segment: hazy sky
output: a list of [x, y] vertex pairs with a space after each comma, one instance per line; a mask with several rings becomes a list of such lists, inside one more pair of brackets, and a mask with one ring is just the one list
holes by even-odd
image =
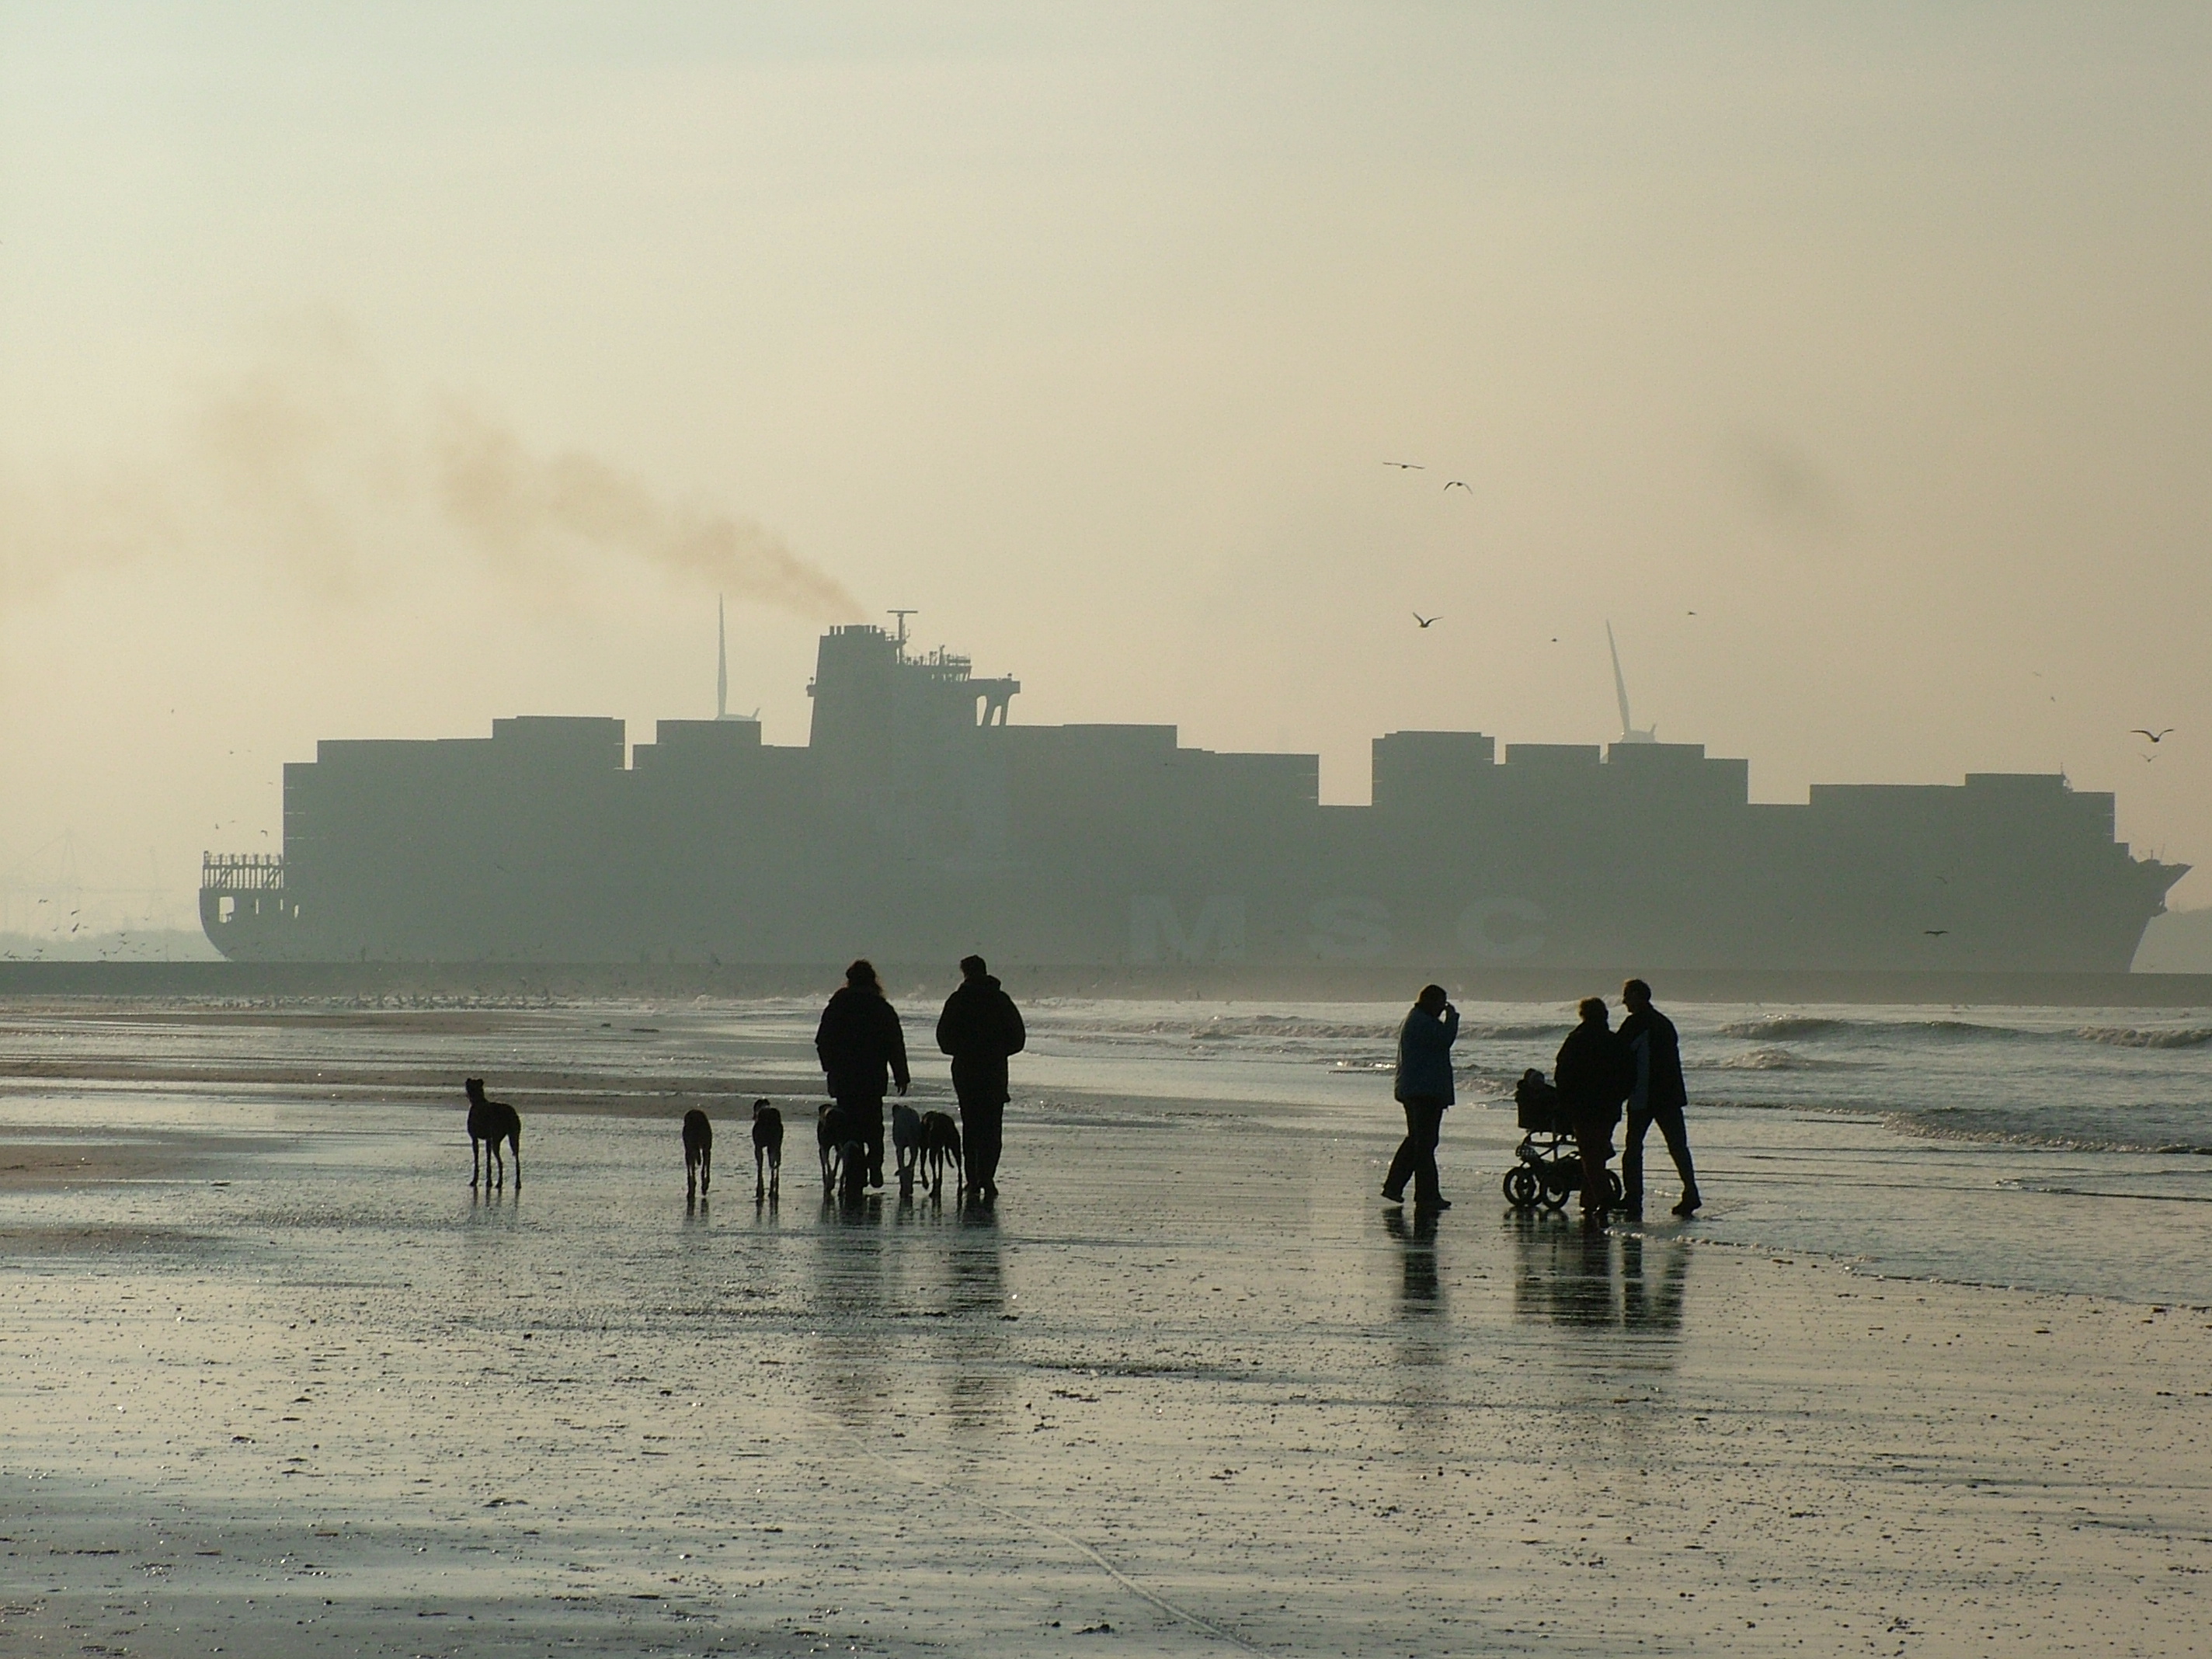
[[[712, 712], [715, 587], [732, 586], [732, 702], [762, 708], [769, 742], [802, 743], [819, 623], [914, 605], [918, 634], [1024, 680], [1016, 720], [1176, 721], [1188, 744], [1320, 751], [1325, 799], [1364, 800], [1369, 738], [1395, 727], [1476, 726], [1509, 741], [1605, 741], [1617, 731], [1602, 626], [1618, 631], [1640, 725], [1750, 760], [1756, 797], [1795, 799], [1811, 781], [1956, 781], [1966, 770], [2053, 770], [2112, 790], [2136, 849], [2212, 863], [2212, 14], [2202, 5], [1000, 7], [922, 22], [907, 7], [0, 4], [0, 872], [70, 830], [111, 880], [143, 881], [149, 848], [185, 908], [201, 851], [274, 845], [280, 768], [324, 737], [471, 735], [518, 711], [691, 717]], [[2175, 727], [2150, 763], [2129, 727]]]

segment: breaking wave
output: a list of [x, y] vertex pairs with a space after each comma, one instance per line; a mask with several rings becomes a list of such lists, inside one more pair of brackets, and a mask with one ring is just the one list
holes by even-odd
[[[2051, 1151], [2194, 1156], [2212, 1156], [2212, 1145], [2187, 1136], [2191, 1129], [2202, 1133], [2202, 1126], [2158, 1121], [2136, 1124], [2087, 1121], [2087, 1114], [2051, 1115], [2045, 1118], [2004, 1112], [1949, 1109], [1899, 1112], [1886, 1115], [1885, 1121], [1899, 1133], [1929, 1140], [2015, 1146]], [[2185, 1138], [2172, 1138], [2178, 1129]]]
[[1717, 1036], [1763, 1042], [1824, 1036], [1856, 1030], [1880, 1030], [1880, 1023], [1808, 1016], [1780, 1016], [1725, 1023], [1717, 1028]]
[[2081, 1040], [2117, 1047], [2160, 1049], [2191, 1048], [2212, 1044], [2212, 1028], [2147, 1029], [2127, 1027], [2084, 1027], [2076, 1034]]
[[1707, 1062], [1693, 1068], [1701, 1071], [1741, 1071], [1761, 1072], [1826, 1069], [1841, 1063], [1803, 1057], [1787, 1048], [1771, 1046]]
[[1759, 1042], [1814, 1039], [1914, 1039], [1944, 1042], [2022, 1043], [2094, 1043], [2106, 1046], [2143, 1048], [2191, 1048], [2212, 1045], [2212, 1027], [2084, 1026], [2068, 1030], [2040, 1030], [1957, 1019], [1906, 1021], [1862, 1020], [1822, 1016], [1777, 1016], [1729, 1022], [1715, 1029], [1717, 1036]]

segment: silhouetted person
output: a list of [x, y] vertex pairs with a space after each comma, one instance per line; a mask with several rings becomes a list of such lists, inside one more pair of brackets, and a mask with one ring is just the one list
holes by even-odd
[[1643, 1148], [1649, 1128], [1657, 1123], [1682, 1182], [1684, 1194], [1671, 1212], [1686, 1218], [1702, 1207], [1686, 1131], [1686, 1089], [1679, 1050], [1679, 1036], [1672, 1022], [1652, 1005], [1650, 986], [1639, 979], [1629, 979], [1623, 987], [1622, 1000], [1628, 1012], [1617, 1035], [1629, 1048], [1634, 1061], [1634, 1082], [1629, 1099], [1621, 1171], [1626, 1212], [1640, 1216], [1644, 1193]]
[[910, 1079], [902, 1026], [895, 1011], [888, 1002], [872, 963], [862, 958], [848, 967], [845, 985], [832, 995], [818, 1025], [815, 1044], [830, 1091], [844, 1116], [844, 1134], [866, 1146], [868, 1184], [881, 1188], [884, 1133], [884, 1104], [888, 1083], [894, 1083], [902, 1097], [909, 1090]]
[[1025, 1028], [1018, 1010], [979, 955], [962, 959], [963, 982], [945, 1002], [937, 1029], [938, 1047], [951, 1058], [951, 1072], [959, 1106], [968, 1186], [987, 1203], [996, 1200], [995, 1173], [1001, 1152], [1004, 1109], [1010, 1097], [1007, 1058], [1025, 1048]]
[[1608, 1026], [1608, 1008], [1603, 999], [1592, 997], [1579, 1003], [1580, 1023], [1564, 1042], [1555, 1060], [1554, 1082], [1574, 1128], [1583, 1163], [1582, 1210], [1586, 1219], [1601, 1220], [1609, 1204], [1605, 1170], [1612, 1133], [1633, 1081], [1633, 1062], [1626, 1046]]
[[1441, 1210], [1450, 1206], [1441, 1194], [1436, 1157], [1443, 1114], [1455, 1101], [1450, 1051], [1459, 1026], [1459, 1015], [1441, 985], [1425, 986], [1402, 1024], [1399, 1036], [1395, 1097], [1404, 1107], [1407, 1128], [1386, 1176], [1382, 1195], [1389, 1202], [1401, 1203], [1408, 1179], [1414, 1182], [1416, 1210]]

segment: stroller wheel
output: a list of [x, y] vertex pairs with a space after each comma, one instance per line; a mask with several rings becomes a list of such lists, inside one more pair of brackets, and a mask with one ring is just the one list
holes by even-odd
[[1607, 1170], [1605, 1173], [1610, 1207], [1619, 1208], [1625, 1203], [1626, 1189], [1620, 1176], [1617, 1171]]
[[1516, 1165], [1505, 1172], [1502, 1184], [1504, 1196], [1515, 1209], [1526, 1210], [1534, 1206], [1541, 1194], [1541, 1185], [1534, 1172], [1524, 1165]]
[[1564, 1208], [1571, 1194], [1571, 1188], [1564, 1185], [1555, 1185], [1547, 1182], [1540, 1194], [1541, 1201], [1547, 1208], [1555, 1211]]

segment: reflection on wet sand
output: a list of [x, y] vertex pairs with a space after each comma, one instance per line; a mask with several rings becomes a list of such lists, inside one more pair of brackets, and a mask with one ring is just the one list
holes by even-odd
[[1427, 1455], [1441, 1439], [1448, 1440], [1451, 1432], [1447, 1418], [1437, 1409], [1449, 1401], [1452, 1390], [1450, 1328], [1440, 1277], [1437, 1250], [1437, 1212], [1416, 1209], [1410, 1217], [1399, 1208], [1384, 1211], [1384, 1227], [1397, 1249], [1401, 1273], [1395, 1307], [1399, 1322], [1393, 1401], [1399, 1411], [1398, 1426], [1411, 1445]]
[[1443, 1312], [1443, 1298], [1438, 1274], [1437, 1255], [1437, 1219], [1434, 1212], [1416, 1210], [1409, 1224], [1405, 1211], [1395, 1209], [1384, 1212], [1385, 1229], [1401, 1247], [1402, 1277], [1397, 1304], [1401, 1317], [1433, 1319]]
[[825, 1195], [817, 1232], [812, 1291], [818, 1343], [808, 1370], [816, 1395], [833, 1416], [849, 1427], [864, 1426], [895, 1407], [884, 1316], [888, 1307], [886, 1248], [881, 1196], [871, 1195], [849, 1203]]
[[482, 1194], [471, 1189], [465, 1214], [465, 1225], [471, 1233], [479, 1231], [504, 1232], [511, 1231], [518, 1220], [520, 1209], [520, 1194], [509, 1196], [496, 1191]]
[[1641, 1335], [1673, 1339], [1681, 1330], [1692, 1249], [1687, 1241], [1679, 1237], [1656, 1238], [1589, 1229], [1559, 1215], [1516, 1213], [1506, 1223], [1515, 1251], [1514, 1309], [1518, 1318], [1587, 1328], [1618, 1328]]
[[954, 1230], [947, 1260], [947, 1314], [940, 1340], [950, 1346], [944, 1375], [948, 1411], [955, 1431], [989, 1430], [1001, 1424], [1007, 1413], [1011, 1387], [1007, 1367], [1007, 1294], [1005, 1285], [1001, 1235], [996, 1213], [980, 1206], [963, 1206], [951, 1218]]

